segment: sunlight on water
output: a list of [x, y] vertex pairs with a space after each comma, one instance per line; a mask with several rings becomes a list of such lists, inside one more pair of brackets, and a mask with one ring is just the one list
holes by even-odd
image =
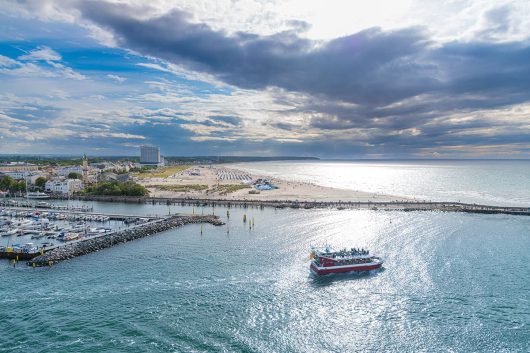
[[421, 199], [443, 201], [457, 201], [503, 205], [530, 206], [530, 160], [512, 161], [490, 161], [456, 160], [454, 161], [369, 161], [339, 162], [329, 161], [307, 162], [303, 161], [242, 163], [234, 166], [247, 171], [292, 180], [304, 181], [324, 186], [393, 195], [414, 197]]
[[[205, 226], [201, 236], [200, 225], [191, 225], [70, 260], [49, 268], [33, 270], [21, 264], [14, 268], [4, 261], [0, 261], [0, 310], [3, 314], [0, 324], [0, 352], [29, 351], [37, 345], [40, 352], [86, 352], [101, 351], [132, 352], [173, 351], [319, 352], [326, 351], [437, 351], [441, 350], [472, 351], [479, 345], [485, 351], [524, 351], [528, 350], [530, 317], [528, 293], [530, 273], [528, 267], [530, 218], [499, 215], [490, 216], [433, 212], [409, 212], [247, 209], [232, 208], [228, 225], [220, 228]], [[326, 243], [339, 247], [364, 247], [385, 258], [384, 269], [377, 272], [318, 277], [309, 275], [309, 247]], [[120, 205], [129, 212], [160, 213], [167, 212], [166, 206]], [[255, 218], [256, 227], [252, 231], [242, 221], [243, 214]], [[100, 210], [114, 205], [98, 203], [95, 207]], [[226, 209], [219, 207], [215, 212], [226, 216]], [[174, 206], [173, 212], [193, 210]]]

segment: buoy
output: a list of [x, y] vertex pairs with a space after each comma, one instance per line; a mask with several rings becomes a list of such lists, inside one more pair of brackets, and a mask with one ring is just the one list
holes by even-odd
[[243, 216], [243, 222], [246, 223], [247, 218], [245, 213]]

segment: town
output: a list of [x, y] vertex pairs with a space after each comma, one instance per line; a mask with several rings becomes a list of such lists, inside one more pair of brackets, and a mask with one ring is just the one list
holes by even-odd
[[154, 169], [164, 165], [164, 158], [160, 156], [160, 148], [153, 146], [140, 146], [140, 158], [129, 158], [109, 160], [98, 158], [92, 164], [86, 154], [81, 158], [50, 160], [38, 163], [30, 163], [26, 161], [8, 162], [0, 163], [0, 197], [10, 196], [15, 197], [25, 197], [29, 199], [44, 199], [53, 196], [66, 196], [76, 194], [88, 190], [91, 185], [98, 185], [104, 183], [110, 183], [124, 187], [119, 194], [135, 196], [142, 196], [147, 194], [144, 189], [132, 181], [131, 173]]

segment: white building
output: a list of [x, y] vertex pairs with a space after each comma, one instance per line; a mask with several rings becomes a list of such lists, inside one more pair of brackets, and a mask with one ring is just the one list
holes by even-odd
[[76, 173], [82, 175], [83, 171], [83, 170], [82, 166], [73, 166], [69, 167], [62, 167], [56, 170], [57, 175], [62, 176], [68, 176], [68, 174], [72, 173]]
[[50, 180], [46, 182], [45, 187], [45, 191], [54, 193], [67, 194], [71, 194], [81, 190], [85, 187], [82, 181], [78, 179], [56, 179], [54, 180]]
[[10, 172], [0, 172], [1, 174], [9, 176], [16, 180], [23, 180], [26, 182], [30, 184], [34, 184], [35, 183], [37, 178], [38, 178], [45, 175], [37, 171], [12, 171]]
[[28, 178], [30, 176], [35, 174], [29, 171], [7, 171], [2, 173], [16, 180], [24, 180]]
[[159, 147], [153, 146], [147, 146], [145, 145], [140, 147], [140, 164], [145, 165], [161, 165], [161, 162], [160, 151]]

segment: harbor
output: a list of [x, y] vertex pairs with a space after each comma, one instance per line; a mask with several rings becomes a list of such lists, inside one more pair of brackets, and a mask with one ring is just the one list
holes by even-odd
[[17, 206], [11, 207], [0, 207], [0, 239], [7, 241], [4, 245], [0, 245], [0, 259], [9, 259], [17, 262], [23, 260], [33, 260], [29, 265], [36, 266], [49, 265], [66, 259], [102, 249], [121, 243], [191, 223], [208, 223], [216, 225], [224, 224], [217, 217], [208, 215], [188, 215], [182, 214], [161, 216], [102, 213], [87, 212], [88, 206], [77, 208], [52, 204], [36, 206], [28, 203], [22, 204], [15, 202]]

